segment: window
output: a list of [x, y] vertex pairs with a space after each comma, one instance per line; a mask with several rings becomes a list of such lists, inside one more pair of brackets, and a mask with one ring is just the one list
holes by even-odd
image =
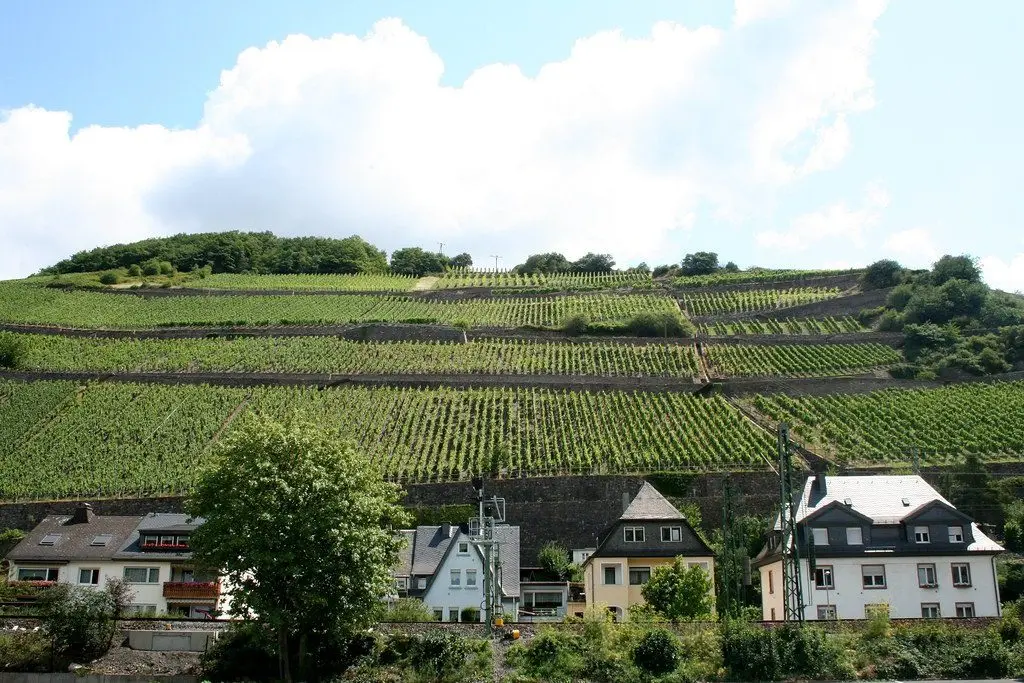
[[[768, 575], [768, 580], [769, 594], [774, 594], [773, 570], [769, 570]], [[773, 618], [774, 621], [774, 615]]]
[[948, 539], [949, 543], [963, 543], [963, 528], [960, 526], [949, 526], [948, 529]]
[[919, 584], [920, 587], [936, 587], [937, 583], [936, 568], [934, 564], [918, 564], [917, 568]]
[[814, 545], [818, 546], [827, 545], [829, 544], [828, 539], [828, 530], [825, 528], [813, 528], [813, 537]]
[[397, 577], [395, 583], [396, 589], [401, 590], [407, 590], [409, 586], [409, 579], [406, 577]]
[[940, 605], [937, 603], [921, 603], [921, 614], [922, 618], [936, 619], [940, 617]]
[[126, 567], [124, 570], [124, 578], [127, 583], [159, 583], [159, 568], [155, 567], [150, 568], [144, 567]]
[[477, 569], [466, 569], [466, 580], [465, 584], [467, 588], [475, 588], [477, 585]]
[[885, 573], [885, 569], [884, 565], [862, 565], [862, 575], [863, 587], [873, 589], [886, 587]]
[[884, 615], [888, 616], [890, 612], [890, 606], [886, 603], [869, 603], [865, 605], [865, 617], [870, 618], [877, 615]]
[[450, 569], [450, 587], [456, 588], [461, 586], [461, 569]]
[[682, 542], [682, 527], [678, 526], [673, 526], [671, 527], [661, 527], [661, 538], [662, 542]]
[[645, 531], [643, 527], [624, 527], [624, 542], [635, 542], [639, 543], [645, 541]]
[[159, 538], [156, 536], [148, 535], [144, 536], [141, 543], [142, 547], [154, 547], [159, 545]]
[[952, 569], [953, 585], [959, 587], [967, 587], [971, 586], [970, 564], [965, 563], [953, 563], [951, 566]]
[[39, 541], [39, 545], [44, 546], [54, 546], [60, 540], [61, 536], [60, 534], [52, 533], [51, 534], [47, 534]]
[[417, 588], [421, 590], [425, 589], [427, 584], [427, 577], [417, 577]]
[[863, 545], [862, 527], [848, 527], [846, 530], [847, 545]]
[[955, 603], [956, 616], [960, 618], [974, 618], [975, 614], [974, 603], [970, 602], [963, 603]]
[[467, 555], [469, 552], [469, 542], [463, 541], [458, 543], [458, 554], [463, 555]]
[[618, 583], [617, 578], [617, 565], [603, 565], [604, 583], [606, 585], [614, 585]]
[[651, 571], [649, 567], [636, 567], [629, 569], [629, 581], [630, 585], [645, 585], [650, 579]]
[[79, 569], [79, 584], [94, 585], [99, 585], [100, 569]]
[[90, 543], [91, 546], [106, 546], [113, 538], [113, 534], [101, 534], [94, 537], [93, 538]]
[[834, 574], [832, 566], [827, 566], [819, 565], [815, 570], [815, 581], [816, 589], [821, 590], [830, 590], [835, 588], [834, 583]]
[[133, 616], [156, 616], [156, 604], [133, 604], [129, 606], [129, 614]]
[[929, 527], [925, 526], [916, 526], [914, 529], [914, 537], [916, 543], [925, 544], [930, 543], [930, 536]]
[[443, 622], [443, 608], [434, 608], [433, 610], [434, 620], [438, 622]]
[[18, 568], [18, 580], [23, 581], [58, 581], [58, 568], [23, 568]]
[[837, 610], [835, 605], [819, 605], [817, 608], [817, 616], [818, 620], [837, 620]]
[[448, 622], [459, 622], [459, 611], [460, 611], [458, 607], [449, 607], [448, 610], [449, 617]]
[[176, 543], [175, 536], [171, 535], [160, 535], [160, 545], [173, 545]]

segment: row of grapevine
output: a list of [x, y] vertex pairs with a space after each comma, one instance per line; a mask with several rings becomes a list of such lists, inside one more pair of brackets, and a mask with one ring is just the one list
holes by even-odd
[[705, 345], [704, 351], [713, 374], [720, 376], [817, 376], [846, 374], [891, 366], [902, 359], [899, 352], [888, 346], [875, 343], [862, 344], [808, 345], [741, 345], [737, 344]]
[[850, 275], [860, 273], [860, 270], [757, 270], [740, 272], [723, 272], [705, 275], [675, 277], [671, 282], [675, 287], [688, 288], [747, 283], [758, 283], [781, 282], [806, 279], [811, 280], [818, 278], [841, 275]]
[[766, 289], [762, 290], [718, 291], [685, 294], [682, 299], [683, 306], [690, 315], [698, 316], [768, 311], [816, 302], [838, 297], [841, 291], [837, 288], [808, 287], [779, 290]]
[[699, 372], [692, 346], [663, 344], [637, 345], [602, 343], [562, 343], [510, 340], [482, 340], [465, 343], [439, 342], [358, 342], [332, 337], [241, 337], [234, 339], [124, 339], [82, 338], [45, 335], [18, 335], [27, 350], [21, 366], [30, 370], [80, 370], [122, 372], [297, 372], [350, 374], [441, 374], [446, 373], [693, 377]]
[[[350, 387], [327, 389], [270, 387], [251, 389], [225, 387], [97, 384], [63, 405], [44, 427], [0, 453], [0, 499], [132, 494], [188, 490], [209, 449], [212, 439], [238, 407], [242, 406], [226, 433], [261, 414], [281, 419], [297, 415], [355, 440], [390, 478], [408, 482], [462, 479], [482, 470], [508, 476], [640, 472], [665, 469], [706, 470], [760, 466], [773, 450], [770, 436], [752, 426], [723, 398], [670, 393], [620, 392], [575, 392], [540, 389], [431, 389]], [[36, 384], [19, 384], [13, 391], [37, 392]]]
[[446, 273], [436, 282], [435, 289], [449, 289], [475, 287], [531, 289], [560, 289], [570, 291], [586, 291], [629, 287], [636, 288], [653, 288], [653, 281], [649, 273], [610, 272], [606, 273], [575, 273], [571, 272], [522, 274], [506, 271], [486, 271], [454, 270]]
[[265, 274], [261, 275], [243, 274], [214, 274], [187, 283], [186, 287], [197, 288], [238, 290], [291, 290], [352, 291], [392, 291], [399, 292], [408, 291], [415, 287], [419, 279], [413, 276], [392, 274]]
[[0, 453], [6, 452], [27, 438], [51, 416], [61, 404], [69, 400], [74, 394], [74, 384], [67, 382], [45, 382], [29, 384], [0, 380]]
[[697, 329], [701, 335], [714, 337], [749, 335], [817, 335], [854, 333], [867, 331], [867, 329], [851, 316], [831, 317], [814, 319], [810, 318], [787, 318], [764, 320], [719, 321], [699, 324]]
[[94, 328], [137, 328], [184, 325], [220, 325], [339, 324], [365, 321], [464, 323], [472, 325], [515, 327], [528, 325], [558, 327], [571, 315], [583, 315], [594, 321], [622, 321], [642, 312], [679, 312], [676, 303], [669, 297], [650, 294], [620, 296], [607, 294], [555, 297], [478, 299], [460, 301], [435, 301], [397, 296], [351, 295], [343, 296], [293, 295], [265, 296], [193, 296], [145, 298], [136, 296], [47, 289], [16, 282], [0, 282], [0, 321], [18, 323]]
[[1024, 455], [1024, 383], [967, 384], [929, 390], [884, 390], [868, 394], [794, 398], [782, 395], [757, 396], [754, 400], [755, 407], [775, 420], [790, 422], [797, 436], [823, 452], [858, 462], [885, 462], [908, 461], [907, 450], [912, 447], [920, 450], [926, 463], [940, 464], [959, 461], [965, 453], [973, 453], [992, 460], [1017, 459]]

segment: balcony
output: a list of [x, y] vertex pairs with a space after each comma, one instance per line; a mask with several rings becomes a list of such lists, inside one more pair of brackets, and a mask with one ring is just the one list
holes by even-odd
[[220, 582], [164, 582], [163, 587], [163, 597], [170, 599], [218, 599], [220, 592]]
[[6, 584], [15, 598], [19, 600], [33, 599], [39, 596], [43, 590], [55, 585], [56, 581], [36, 580], [17, 580], [15, 581], [10, 581]]

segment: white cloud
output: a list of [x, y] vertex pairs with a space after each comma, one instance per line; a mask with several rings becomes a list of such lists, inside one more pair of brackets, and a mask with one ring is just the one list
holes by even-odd
[[445, 64], [424, 39], [395, 19], [380, 21], [367, 36], [337, 35], [319, 40], [300, 35], [242, 52], [207, 99], [200, 123], [193, 129], [89, 127], [69, 135], [70, 114], [24, 106], [0, 116], [0, 278], [24, 275], [82, 248], [186, 230], [269, 229], [281, 234], [361, 235], [387, 249], [445, 241], [447, 250], [471, 252], [479, 263], [499, 252], [511, 266], [531, 251], [562, 250], [571, 258], [589, 250], [612, 252], [621, 262], [659, 259], [685, 231], [704, 229], [701, 214], [736, 222], [761, 213], [777, 188], [840, 163], [852, 144], [846, 116], [873, 106], [872, 83], [866, 72], [881, 4], [852, 1], [826, 8], [817, 2], [781, 3], [769, 13], [792, 27], [793, 40], [767, 42], [757, 23], [723, 30], [659, 22], [643, 40], [608, 31], [577, 41], [566, 60], [547, 64], [531, 79], [513, 65], [495, 64], [478, 69], [459, 88], [439, 85]]
[[770, 230], [756, 234], [756, 243], [762, 247], [793, 251], [804, 251], [823, 241], [847, 243], [841, 246], [865, 247], [865, 233], [878, 224], [883, 210], [889, 203], [888, 195], [880, 185], [872, 184], [865, 189], [865, 195], [860, 207], [851, 209], [843, 200], [821, 210], [803, 214], [795, 218], [787, 230]]
[[922, 228], [914, 228], [890, 234], [883, 243], [884, 252], [899, 261], [904, 265], [913, 268], [927, 268], [938, 259], [940, 253], [929, 232]]
[[735, 0], [734, 11], [734, 23], [738, 26], [743, 26], [758, 21], [770, 18], [785, 13], [792, 5], [792, 0]]
[[1017, 292], [1024, 293], [1024, 251], [1011, 256], [1007, 261], [997, 256], [989, 256], [981, 259], [980, 264], [986, 283], [991, 287], [1010, 292]]

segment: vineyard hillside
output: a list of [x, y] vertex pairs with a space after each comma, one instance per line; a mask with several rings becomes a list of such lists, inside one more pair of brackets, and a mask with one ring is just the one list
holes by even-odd
[[[358, 444], [390, 479], [408, 484], [464, 481], [479, 473], [494, 478], [771, 472], [778, 424], [787, 423], [798, 446], [800, 466], [860, 470], [907, 468], [911, 451], [923, 466], [954, 466], [969, 454], [1008, 466], [1024, 460], [1024, 363], [1011, 354], [1016, 333], [996, 324], [976, 332], [1002, 344], [1000, 362], [977, 374], [950, 365], [938, 374], [923, 366], [915, 327], [894, 328], [892, 303], [906, 285], [873, 286], [863, 271], [755, 270], [688, 276], [634, 270], [603, 272], [487, 272], [455, 267], [429, 276], [388, 272], [371, 250], [352, 272], [241, 272], [131, 268], [123, 251], [96, 250], [31, 278], [0, 284], [0, 502], [185, 495], [218, 441], [259, 415], [311, 420]], [[175, 246], [155, 241], [146, 252], [192, 259], [192, 241]], [[283, 258], [296, 244], [260, 241], [264, 260]], [[81, 268], [95, 261], [110, 270], [90, 272]], [[324, 253], [348, 247], [325, 242]]]

